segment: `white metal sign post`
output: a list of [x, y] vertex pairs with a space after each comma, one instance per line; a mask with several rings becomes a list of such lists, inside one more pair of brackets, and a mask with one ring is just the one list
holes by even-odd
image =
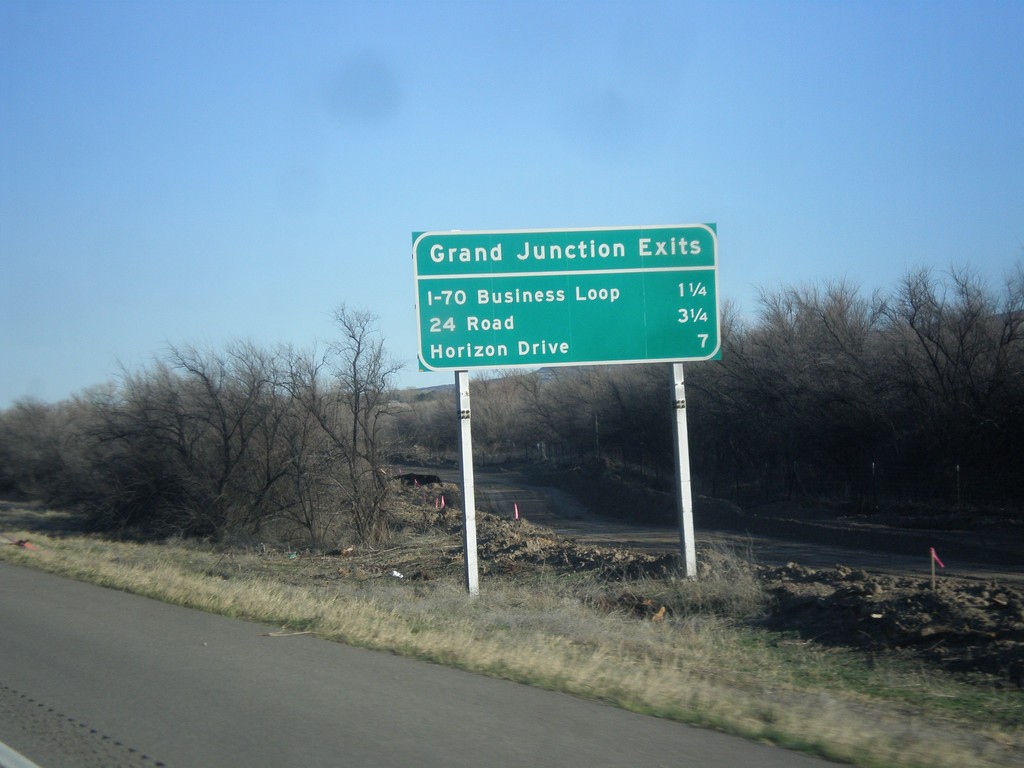
[[692, 496], [688, 441], [683, 363], [675, 363], [671, 366], [673, 371], [674, 431], [674, 450], [677, 467], [677, 477], [676, 496], [681, 548], [684, 564], [684, 576], [689, 579], [696, 579], [697, 573], [694, 533]]
[[471, 419], [471, 410], [469, 384], [469, 372], [465, 370], [456, 371], [456, 403], [460, 426], [459, 435], [460, 461], [463, 494], [464, 560], [467, 590], [470, 595], [479, 594], [476, 536], [474, 472], [472, 454]]

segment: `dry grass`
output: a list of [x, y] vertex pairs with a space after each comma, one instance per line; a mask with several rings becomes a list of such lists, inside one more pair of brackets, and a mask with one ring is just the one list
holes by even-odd
[[[194, 608], [311, 632], [328, 639], [402, 654], [596, 699], [636, 711], [712, 727], [865, 766], [927, 766], [933, 768], [1024, 764], [1024, 713], [1018, 692], [999, 691], [919, 669], [873, 663], [851, 653], [826, 649], [739, 626], [733, 618], [758, 611], [763, 604], [755, 583], [727, 558], [696, 582], [665, 580], [609, 585], [586, 576], [538, 570], [511, 577], [485, 576], [478, 599], [464, 594], [460, 574], [448, 567], [426, 582], [394, 577], [357, 559], [290, 556], [282, 551], [218, 552], [182, 543], [135, 544], [84, 537], [55, 538], [9, 532], [9, 536], [31, 538], [37, 550], [0, 546], [0, 559]], [[407, 568], [426, 541], [431, 551], [452, 542], [406, 535], [383, 560]], [[628, 591], [670, 608], [663, 620], [638, 619], [620, 598]]]

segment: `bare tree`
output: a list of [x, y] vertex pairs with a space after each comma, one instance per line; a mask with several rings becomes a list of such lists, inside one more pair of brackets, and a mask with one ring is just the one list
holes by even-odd
[[287, 503], [279, 506], [278, 515], [281, 520], [304, 531], [310, 547], [321, 548], [337, 542], [342, 524], [337, 478], [338, 455], [321, 427], [314, 408], [315, 394], [320, 389], [319, 368], [315, 354], [285, 348], [280, 352], [287, 371], [285, 387], [288, 393], [287, 406], [279, 436], [279, 440], [288, 457], [286, 469]]
[[[519, 452], [536, 437], [537, 432], [526, 403], [526, 389], [523, 385], [524, 379], [534, 375], [513, 369], [489, 375], [481, 375], [474, 378], [473, 389], [474, 444], [480, 447], [484, 453], [496, 458], [503, 456], [507, 458]], [[451, 398], [446, 396], [444, 404], [444, 415], [453, 425], [457, 423], [451, 408]], [[456, 437], [454, 427], [450, 432]]]
[[61, 453], [61, 433], [65, 420], [59, 407], [31, 399], [17, 401], [10, 409], [0, 412], [0, 490], [26, 496], [52, 496], [57, 482], [63, 471], [63, 461]]
[[402, 450], [412, 456], [427, 460], [457, 451], [458, 437], [457, 424], [453, 411], [451, 392], [444, 387], [436, 390], [414, 393], [408, 392], [404, 393], [402, 410], [396, 410], [395, 419], [396, 441], [401, 443]]
[[[316, 420], [322, 430], [333, 457], [344, 470], [336, 479], [337, 488], [359, 540], [369, 542], [381, 541], [390, 534], [391, 524], [388, 506], [390, 485], [386, 470], [385, 419], [389, 414], [392, 395], [392, 378], [399, 368], [387, 355], [375, 315], [365, 310], [352, 310], [342, 303], [335, 312], [334, 318], [340, 334], [320, 360], [310, 360], [296, 390], [308, 411]], [[332, 375], [328, 383], [324, 370]]]
[[900, 285], [887, 308], [886, 341], [892, 351], [894, 362], [887, 373], [901, 394], [902, 422], [906, 430], [904, 442], [913, 444], [913, 451], [949, 466], [963, 464], [987, 468], [994, 460], [1004, 464], [1008, 455], [1019, 455], [1024, 347], [1024, 278], [1020, 269], [1008, 280], [1003, 298], [992, 292], [977, 274], [965, 269], [952, 269], [944, 281], [928, 269], [909, 274]]

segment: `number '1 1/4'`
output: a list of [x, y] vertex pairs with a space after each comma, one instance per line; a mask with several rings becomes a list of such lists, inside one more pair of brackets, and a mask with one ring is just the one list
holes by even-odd
[[700, 281], [684, 283], [679, 283], [680, 297], [692, 296], [707, 296], [707, 291], [706, 286]]

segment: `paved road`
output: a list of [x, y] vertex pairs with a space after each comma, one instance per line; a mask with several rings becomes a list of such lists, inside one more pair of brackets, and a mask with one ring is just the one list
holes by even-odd
[[806, 756], [521, 685], [302, 636], [267, 637], [273, 628], [185, 609], [0, 563], [0, 740], [45, 768], [145, 766], [243, 767], [340, 766], [412, 768], [474, 766], [556, 766], [560, 768], [607, 766], [745, 766], [798, 768], [831, 765]]

